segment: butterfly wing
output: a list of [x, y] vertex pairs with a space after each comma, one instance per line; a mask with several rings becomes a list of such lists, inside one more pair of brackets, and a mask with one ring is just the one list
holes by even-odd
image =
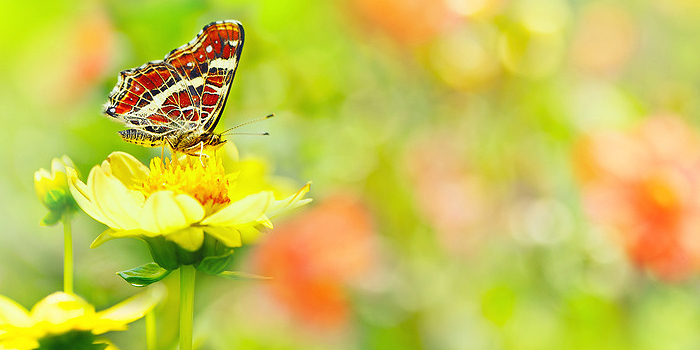
[[105, 114], [118, 120], [128, 126], [157, 138], [162, 138], [183, 127], [182, 109], [189, 104], [190, 99], [187, 93], [187, 87], [177, 70], [162, 61], [154, 61], [137, 68], [126, 70], [121, 72], [116, 86], [109, 97], [109, 101], [105, 108]]
[[122, 71], [105, 107], [104, 113], [131, 128], [120, 133], [126, 141], [148, 146], [157, 146], [162, 144], [165, 137], [172, 134], [201, 127], [203, 131], [212, 131], [218, 122], [231, 86], [242, 48], [244, 35], [242, 25], [236, 21], [223, 21], [210, 23], [189, 43], [169, 53], [163, 61], [151, 61], [137, 68]]
[[171, 52], [165, 57], [164, 61], [176, 69], [186, 82], [188, 91], [192, 99], [193, 109], [184, 111], [183, 118], [189, 121], [200, 123], [204, 132], [212, 132], [221, 117], [234, 77], [244, 42], [244, 30], [242, 24], [236, 20], [211, 22], [189, 43]]

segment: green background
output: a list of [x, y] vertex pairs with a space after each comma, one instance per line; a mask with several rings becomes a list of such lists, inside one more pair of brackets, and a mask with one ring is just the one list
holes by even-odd
[[[292, 215], [301, 216], [340, 193], [362, 203], [373, 223], [371, 232], [377, 257], [357, 279], [342, 285], [350, 311], [342, 326], [308, 324], [265, 295], [259, 282], [238, 282], [202, 276], [197, 284], [195, 339], [205, 349], [700, 349], [700, 294], [696, 277], [670, 283], [633, 266], [615, 239], [585, 216], [572, 153], [581, 137], [596, 130], [624, 130], [661, 111], [678, 115], [692, 126], [698, 121], [700, 71], [698, 42], [700, 7], [690, 0], [625, 1], [503, 0], [413, 0], [113, 1], [4, 1], [0, 15], [0, 293], [28, 307], [62, 286], [62, 240], [60, 227], [46, 228], [37, 225], [46, 212], [33, 193], [33, 172], [63, 154], [70, 155], [84, 176], [114, 150], [126, 151], [146, 162], [161, 151], [123, 143], [116, 133], [122, 126], [99, 114], [120, 71], [157, 59], [190, 40], [207, 22], [236, 18], [246, 27], [246, 42], [234, 84], [218, 131], [274, 111], [277, 117], [240, 131], [270, 131], [270, 137], [233, 136], [242, 158], [264, 159], [272, 173], [303, 183], [313, 180], [312, 204]], [[80, 212], [75, 221], [76, 292], [101, 310], [137, 292], [114, 274], [149, 261], [147, 246], [136, 240], [115, 240], [91, 251], [88, 244], [105, 228]], [[177, 277], [165, 280], [171, 292], [167, 303], [158, 309], [161, 348], [174, 350], [177, 336]], [[144, 349], [144, 321], [137, 321], [128, 331], [108, 335], [121, 349]], [[236, 268], [245, 270], [256, 246], [242, 249]]]

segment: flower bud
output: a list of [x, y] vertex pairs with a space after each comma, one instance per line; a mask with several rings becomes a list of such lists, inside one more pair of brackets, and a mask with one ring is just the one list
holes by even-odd
[[51, 172], [42, 168], [35, 172], [34, 179], [35, 188], [38, 199], [49, 209], [49, 213], [41, 220], [40, 224], [46, 226], [53, 226], [59, 221], [77, 211], [78, 207], [71, 194], [68, 185], [66, 171], [67, 167], [75, 168], [75, 166], [69, 157], [64, 155], [60, 158], [53, 158], [52, 163]]

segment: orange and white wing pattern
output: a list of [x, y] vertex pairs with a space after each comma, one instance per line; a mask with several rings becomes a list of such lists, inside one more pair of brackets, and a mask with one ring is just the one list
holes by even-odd
[[149, 62], [139, 67], [122, 71], [105, 107], [104, 113], [131, 128], [118, 133], [127, 141], [147, 146], [159, 146], [164, 144], [166, 137], [187, 133], [211, 133], [216, 126], [222, 114], [238, 64], [244, 41], [244, 30], [240, 22], [232, 20], [213, 22], [205, 26], [192, 41], [168, 53], [163, 60]]

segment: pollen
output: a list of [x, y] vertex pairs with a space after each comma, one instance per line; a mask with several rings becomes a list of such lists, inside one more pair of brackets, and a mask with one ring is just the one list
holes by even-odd
[[187, 157], [183, 159], [168, 159], [162, 160], [158, 157], [151, 159], [150, 168], [150, 174], [137, 189], [147, 197], [158, 191], [168, 190], [178, 193], [188, 194], [200, 202], [208, 213], [213, 213], [230, 202], [229, 191], [235, 175], [226, 174], [220, 159], [209, 158], [201, 160], [195, 157]]

